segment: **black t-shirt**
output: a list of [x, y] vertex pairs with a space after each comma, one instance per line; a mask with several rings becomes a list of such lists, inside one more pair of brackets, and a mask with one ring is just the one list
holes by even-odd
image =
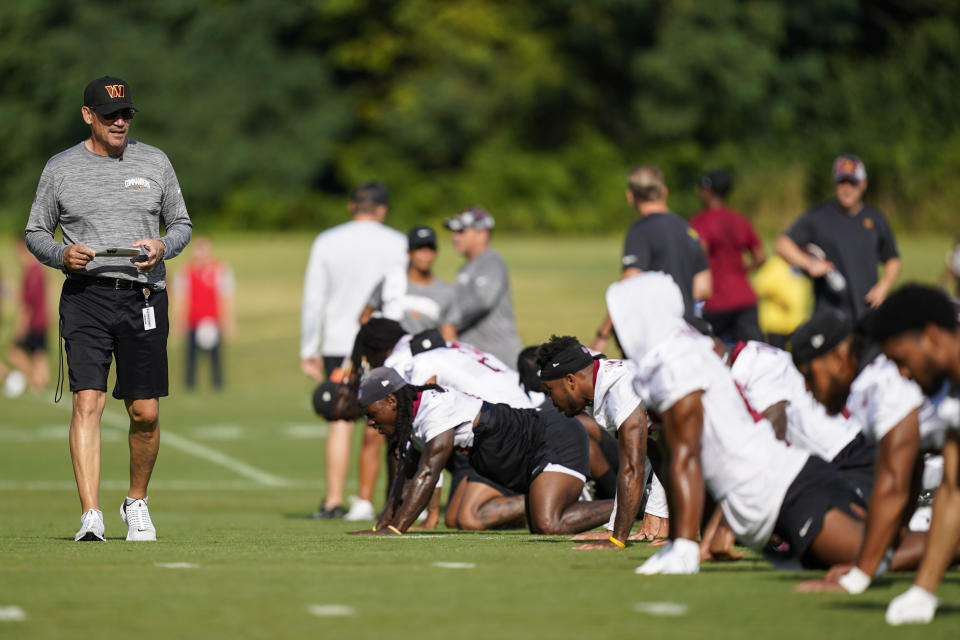
[[814, 290], [817, 307], [828, 306], [839, 308], [845, 312], [855, 321], [860, 319], [869, 309], [864, 297], [877, 282], [877, 265], [899, 256], [897, 246], [891, 229], [884, 215], [876, 209], [866, 205], [854, 216], [844, 211], [836, 201], [832, 200], [807, 211], [791, 227], [785, 234], [803, 249], [810, 243], [819, 246], [841, 274], [845, 277], [847, 286], [844, 292], [837, 294], [828, 286], [824, 278], [814, 279]]
[[643, 216], [632, 225], [627, 233], [622, 260], [622, 269], [635, 268], [645, 271], [659, 271], [669, 274], [677, 284], [683, 295], [686, 311], [690, 314], [693, 310], [693, 279], [694, 275], [709, 268], [706, 254], [701, 246], [698, 234], [684, 220], [672, 213], [666, 212]]

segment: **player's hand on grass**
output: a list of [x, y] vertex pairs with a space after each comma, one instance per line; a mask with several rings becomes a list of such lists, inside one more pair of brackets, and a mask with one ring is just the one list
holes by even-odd
[[845, 592], [845, 590], [837, 581], [828, 579], [813, 579], [802, 582], [794, 587], [794, 591], [800, 593], [840, 592]]
[[841, 577], [846, 574], [856, 566], [853, 564], [838, 564], [832, 566], [827, 573], [826, 578], [828, 580], [836, 582]]
[[347, 535], [373, 535], [375, 531], [371, 528], [363, 529], [363, 530], [347, 532]]
[[732, 562], [742, 560], [745, 556], [745, 552], [731, 550], [721, 550], [701, 549], [701, 562]]
[[571, 541], [595, 541], [608, 540], [611, 534], [609, 530], [605, 530], [585, 532], [575, 535], [570, 538]]
[[582, 543], [573, 547], [576, 550], [589, 550], [612, 549], [621, 549], [608, 539], [599, 541]]

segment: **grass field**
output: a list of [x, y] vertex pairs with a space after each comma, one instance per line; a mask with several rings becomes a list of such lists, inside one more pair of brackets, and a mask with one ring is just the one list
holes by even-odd
[[[698, 577], [639, 577], [631, 571], [655, 550], [637, 543], [624, 552], [578, 552], [565, 538], [530, 536], [524, 532], [460, 533], [443, 530], [400, 537], [347, 537], [351, 524], [308, 520], [323, 492], [322, 452], [326, 428], [309, 410], [310, 383], [298, 372], [299, 296], [310, 235], [249, 235], [216, 237], [219, 250], [237, 271], [238, 334], [227, 350], [227, 390], [186, 393], [182, 385], [182, 339], [173, 335], [170, 346], [172, 396], [161, 403], [163, 444], [151, 487], [151, 510], [161, 538], [156, 544], [126, 544], [118, 509], [126, 488], [126, 422], [120, 402], [109, 400], [103, 423], [102, 505], [107, 525], [108, 544], [73, 544], [80, 517], [66, 441], [70, 397], [55, 406], [49, 394], [0, 400], [0, 638], [56, 638], [80, 635], [101, 638], [196, 638], [393, 637], [542, 638], [634, 637], [743, 638], [956, 637], [960, 624], [960, 572], [950, 571], [939, 595], [944, 603], [933, 626], [909, 629], [891, 629], [882, 621], [886, 603], [910, 584], [910, 574], [887, 576], [863, 596], [797, 595], [790, 590], [802, 575], [775, 571], [756, 557], [734, 565], [706, 565]], [[503, 238], [495, 239], [511, 267], [520, 332], [527, 344], [560, 332], [590, 337], [603, 314], [603, 290], [617, 275], [619, 239]], [[950, 238], [900, 238], [906, 280], [938, 278]], [[440, 274], [451, 278], [459, 263], [447, 244], [441, 249]], [[2, 251], [0, 263], [9, 282], [14, 269], [9, 252]], [[9, 342], [10, 321], [5, 317], [0, 340]], [[466, 563], [473, 568], [452, 568], [434, 563]]]

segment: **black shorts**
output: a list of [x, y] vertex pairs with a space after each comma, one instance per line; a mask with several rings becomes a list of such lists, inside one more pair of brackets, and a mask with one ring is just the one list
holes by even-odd
[[517, 493], [526, 494], [533, 480], [550, 464], [559, 465], [584, 477], [589, 477], [589, 446], [587, 433], [580, 423], [557, 412], [543, 412], [532, 409], [514, 409], [504, 404], [492, 404], [484, 402], [474, 432], [474, 443], [469, 456], [470, 465], [483, 476]]
[[338, 356], [322, 355], [322, 362], [324, 370], [324, 376], [328, 379], [334, 370], [342, 366], [345, 356]]
[[703, 319], [710, 323], [714, 334], [723, 340], [731, 342], [739, 341], [762, 340], [763, 336], [759, 328], [757, 306], [752, 306], [734, 310], [719, 312], [703, 312]]
[[872, 493], [874, 481], [874, 472], [877, 449], [876, 445], [866, 439], [861, 431], [834, 459], [830, 462], [854, 488], [865, 502], [869, 502]]
[[44, 331], [28, 331], [24, 337], [16, 343], [16, 347], [31, 355], [40, 352], [45, 352], [47, 349], [47, 337], [45, 329]]
[[824, 568], [823, 564], [810, 552], [810, 546], [822, 530], [825, 513], [833, 509], [838, 509], [859, 520], [852, 508], [851, 503], [866, 509], [866, 503], [834, 467], [817, 456], [810, 457], [787, 491], [773, 532], [789, 543], [792, 555], [807, 568]]
[[[70, 392], [92, 389], [105, 392], [112, 356], [117, 362], [117, 379], [112, 395], [118, 399], [143, 399], [168, 396], [168, 367], [166, 347], [169, 328], [167, 296], [165, 290], [154, 290], [146, 297], [144, 287], [114, 289], [103, 285], [103, 281], [83, 280], [68, 277], [64, 282], [60, 303], [60, 315], [69, 371]], [[156, 328], [145, 330], [143, 311], [148, 302], [154, 309]]]
[[445, 468], [451, 473], [451, 484], [449, 494], [451, 500], [460, 484], [464, 481], [482, 483], [500, 492], [505, 496], [511, 496], [518, 495], [518, 493], [482, 475], [475, 469], [471, 466], [467, 455], [451, 455]]

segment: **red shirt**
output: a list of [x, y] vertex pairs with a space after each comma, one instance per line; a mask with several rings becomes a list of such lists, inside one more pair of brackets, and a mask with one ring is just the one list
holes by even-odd
[[23, 276], [21, 297], [24, 308], [27, 312], [28, 320], [28, 331], [32, 333], [41, 333], [46, 331], [48, 326], [45, 279], [43, 268], [40, 263], [34, 261], [26, 269]]
[[216, 261], [212, 261], [201, 264], [191, 261], [184, 270], [183, 277], [184, 283], [187, 289], [188, 303], [188, 325], [191, 330], [195, 329], [203, 320], [213, 320], [219, 325], [221, 320], [220, 297], [229, 292], [231, 285], [229, 271]]
[[726, 312], [756, 305], [757, 299], [749, 283], [744, 265], [743, 252], [760, 246], [760, 240], [750, 223], [738, 213], [726, 208], [707, 209], [690, 220], [690, 225], [697, 231], [706, 247], [709, 265], [713, 280], [713, 296], [705, 303], [704, 312]]

